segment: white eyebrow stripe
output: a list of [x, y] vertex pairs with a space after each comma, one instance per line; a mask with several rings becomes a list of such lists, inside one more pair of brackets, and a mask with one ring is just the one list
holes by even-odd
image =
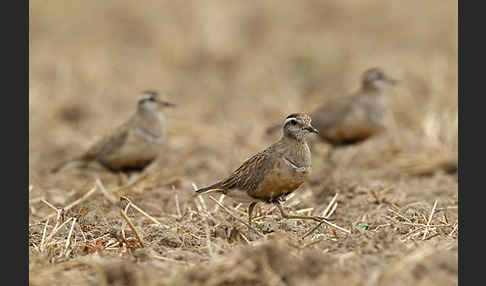
[[292, 120], [296, 120], [296, 121], [298, 120], [294, 117], [293, 117], [286, 119], [284, 123], [284, 125], [291, 121]]

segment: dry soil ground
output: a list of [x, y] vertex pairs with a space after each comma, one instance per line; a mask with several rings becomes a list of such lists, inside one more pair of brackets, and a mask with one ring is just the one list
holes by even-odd
[[[122, 0], [90, 1], [30, 0], [29, 167], [29, 284], [34, 285], [331, 285], [458, 285], [458, 258], [457, 174], [445, 172], [443, 166], [457, 158], [457, 1], [361, 1], [134, 1]], [[276, 140], [278, 135], [265, 136], [264, 129], [294, 111], [309, 112], [330, 98], [357, 89], [361, 71], [378, 65], [403, 82], [389, 91], [403, 148], [398, 154], [389, 148], [386, 134], [359, 145], [339, 149], [332, 155], [333, 165], [326, 161], [327, 145], [312, 139], [313, 169], [311, 177], [286, 203], [287, 211], [321, 215], [326, 211], [335, 226], [323, 225], [303, 238], [316, 222], [282, 220], [274, 205], [258, 204], [256, 233], [247, 229], [245, 208], [217, 195], [193, 198], [193, 184], [203, 186], [228, 174], [246, 158]], [[179, 108], [167, 111], [168, 141], [158, 160], [139, 176], [126, 176], [97, 169], [67, 169], [55, 175], [46, 171], [60, 161], [76, 155], [133, 113], [138, 91], [147, 89], [166, 91]]]

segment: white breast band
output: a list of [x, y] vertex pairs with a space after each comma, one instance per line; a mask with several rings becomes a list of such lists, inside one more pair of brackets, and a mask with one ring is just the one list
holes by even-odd
[[289, 165], [289, 166], [293, 168], [298, 172], [306, 172], [308, 169], [308, 167], [299, 167], [294, 164], [289, 160], [285, 157], [283, 157], [284, 162]]

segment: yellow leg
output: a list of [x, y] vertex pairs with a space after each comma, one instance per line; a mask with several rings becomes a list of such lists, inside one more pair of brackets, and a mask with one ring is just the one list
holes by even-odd
[[323, 218], [322, 218], [315, 216], [306, 216], [290, 215], [284, 212], [283, 208], [281, 204], [282, 203], [277, 203], [277, 205], [280, 211], [283, 218], [288, 219], [304, 219], [313, 220], [318, 222], [322, 222]]
[[254, 208], [257, 203], [255, 202], [251, 202], [248, 208], [248, 216], [249, 224], [251, 227], [252, 219], [252, 213]]

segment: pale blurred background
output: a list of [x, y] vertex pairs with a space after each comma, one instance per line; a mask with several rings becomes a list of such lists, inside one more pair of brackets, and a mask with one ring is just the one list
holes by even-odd
[[[107, 0], [101, 1], [29, 0], [29, 269], [31, 285], [247, 285], [253, 280], [263, 285], [284, 285], [272, 278], [282, 279], [288, 285], [457, 285], [457, 192], [457, 176], [441, 172], [437, 164], [457, 156], [458, 124], [458, 2], [449, 0], [406, 1], [348, 0], [322, 1], [151, 1]], [[265, 129], [294, 112], [310, 112], [330, 98], [342, 96], [357, 89], [362, 71], [377, 65], [402, 83], [388, 90], [403, 149], [402, 154], [387, 153], [386, 140], [378, 138], [334, 152], [335, 167], [327, 167], [325, 143], [312, 142], [312, 174], [286, 206], [292, 212], [307, 210], [320, 215], [337, 194], [333, 222], [345, 228], [364, 222], [368, 231], [360, 230], [348, 236], [324, 226], [318, 231], [321, 238], [302, 240], [301, 236], [315, 226], [310, 222], [282, 220], [269, 204], [258, 204], [263, 228], [273, 231], [257, 241], [231, 240], [218, 233], [224, 226], [229, 234], [247, 233], [246, 228], [205, 198], [212, 215], [202, 215], [193, 196], [193, 184], [204, 186], [227, 175], [245, 159], [274, 142], [279, 135], [265, 135]], [[134, 113], [138, 92], [148, 89], [164, 91], [178, 107], [166, 112], [168, 137], [158, 160], [146, 169], [147, 177], [135, 186], [119, 189], [125, 182], [122, 175], [94, 170], [67, 169], [54, 175], [47, 172], [54, 165], [79, 154]], [[146, 242], [146, 248], [129, 251], [120, 238], [123, 223], [118, 206], [112, 205], [93, 186], [97, 177], [114, 196], [126, 195], [142, 209], [162, 223], [160, 229], [131, 208], [128, 214]], [[92, 191], [96, 193], [64, 214], [82, 227], [73, 231], [74, 241], [67, 250], [69, 223], [49, 240], [54, 221], [45, 219], [56, 212], [47, 203], [63, 209]], [[422, 174], [429, 172], [431, 176], [407, 176], [407, 170]], [[236, 206], [226, 199], [222, 203], [229, 208]], [[424, 223], [440, 227], [423, 230]], [[42, 249], [47, 228], [48, 247]], [[403, 216], [417, 224], [403, 224]], [[245, 210], [237, 214], [246, 221]], [[126, 227], [128, 237], [135, 238]]]
[[170, 99], [179, 107], [168, 112], [170, 142], [179, 148], [186, 149], [199, 144], [213, 149], [237, 152], [228, 156], [228, 164], [219, 170], [222, 175], [228, 167], [235, 167], [246, 155], [259, 150], [275, 139], [263, 137], [264, 128], [283, 119], [289, 112], [310, 112], [327, 99], [357, 89], [362, 70], [378, 65], [403, 82], [389, 92], [399, 126], [416, 132], [453, 150], [457, 149], [458, 32], [457, 1], [443, 0], [376, 1], [372, 0], [308, 1], [136, 1], [120, 0], [92, 1], [30, 0], [29, 65], [29, 161], [31, 175], [61, 160], [78, 154], [106, 132], [128, 118], [134, 111], [137, 92], [147, 89], [167, 91]]

